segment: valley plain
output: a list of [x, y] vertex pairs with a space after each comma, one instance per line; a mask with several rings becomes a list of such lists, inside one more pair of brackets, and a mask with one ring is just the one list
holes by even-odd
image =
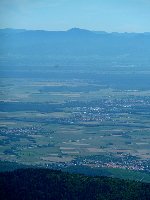
[[[97, 35], [81, 30], [74, 30], [66, 32], [59, 39], [58, 35], [63, 33], [31, 32], [35, 36], [31, 43], [25, 43], [26, 39], [31, 40], [30, 31], [19, 31], [17, 32], [8, 30], [1, 32], [1, 40], [5, 39], [5, 44], [1, 47], [0, 70], [0, 156], [1, 161], [8, 161], [20, 163], [27, 165], [42, 166], [50, 168], [60, 168], [67, 169], [85, 167], [97, 170], [105, 169], [112, 176], [120, 176], [124, 173], [128, 179], [130, 172], [137, 173], [132, 176], [137, 180], [150, 181], [150, 116], [150, 87], [149, 53], [149, 35], [131, 34], [121, 34], [123, 35], [107, 34]], [[145, 47], [134, 47], [134, 41], [145, 41]], [[43, 46], [45, 34], [47, 34], [49, 46]], [[87, 41], [92, 43], [86, 49], [82, 49]], [[126, 46], [125, 39], [133, 42], [130, 46]], [[114, 49], [115, 42], [122, 40]], [[109, 42], [110, 49], [106, 46], [105, 41]], [[55, 49], [58, 38], [60, 43]], [[83, 40], [81, 36], [81, 32], [85, 36]], [[81, 43], [79, 47], [75, 46], [75, 41], [78, 45]], [[6, 41], [11, 41], [15, 43], [7, 43]], [[42, 53], [39, 47], [43, 48]], [[144, 52], [139, 49], [144, 48]], [[15, 46], [14, 50], [11, 45]], [[82, 50], [80, 55], [77, 54]], [[110, 51], [111, 47], [114, 51]]]

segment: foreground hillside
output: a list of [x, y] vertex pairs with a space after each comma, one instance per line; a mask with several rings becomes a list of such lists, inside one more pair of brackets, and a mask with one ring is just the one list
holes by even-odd
[[65, 173], [60, 171], [56, 171], [47, 169], [21, 169], [11, 172], [0, 173], [0, 195], [3, 200], [9, 199], [18, 200], [22, 199], [26, 200], [35, 199], [53, 199], [51, 200], [60, 199], [70, 200], [79, 199], [108, 199], [106, 200], [113, 199], [117, 200], [122, 199], [133, 199], [140, 200], [149, 199], [150, 193], [150, 184], [135, 182], [103, 177], [90, 177], [82, 175], [77, 175]]

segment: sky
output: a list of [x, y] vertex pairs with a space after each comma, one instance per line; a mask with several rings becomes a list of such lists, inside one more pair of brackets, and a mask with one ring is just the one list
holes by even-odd
[[150, 32], [150, 0], [0, 0], [0, 28], [14, 28], [36, 30], [67, 30], [74, 27], [98, 31], [117, 32]]

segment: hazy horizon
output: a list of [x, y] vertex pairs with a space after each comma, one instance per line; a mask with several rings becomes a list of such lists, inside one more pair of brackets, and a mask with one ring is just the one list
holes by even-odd
[[114, 33], [121, 33], [119, 34], [128, 33], [132, 33], [130, 34], [134, 33], [141, 34], [146, 33], [150, 33], [150, 31], [138, 32], [129, 32], [125, 31], [123, 32], [115, 31], [109, 32], [111, 31], [101, 30], [92, 30], [84, 28], [76, 27], [71, 27], [67, 29], [63, 30], [59, 29], [61, 30], [54, 30], [40, 29], [34, 29], [20, 28], [16, 28], [8, 27], [6, 28], [0, 28], [0, 30], [10, 30], [8, 29], [13, 30], [18, 30], [33, 31], [39, 31], [54, 32], [66, 32], [72, 29], [84, 30], [94, 32], [92, 33], [97, 32], [111, 33], [109, 34]]
[[118, 32], [150, 32], [150, 11], [149, 13], [150, 5], [150, 1], [146, 0], [113, 0], [113, 2], [109, 0], [104, 1], [100, 0], [81, 0], [83, 1], [75, 0], [77, 1], [69, 0], [46, 0], [42, 1], [38, 0], [21, 0], [23, 1], [15, 0], [0, 0], [0, 28], [6, 28], [23, 29], [32, 30], [63, 31], [67, 30], [73, 27], [78, 27], [84, 29], [95, 31]]

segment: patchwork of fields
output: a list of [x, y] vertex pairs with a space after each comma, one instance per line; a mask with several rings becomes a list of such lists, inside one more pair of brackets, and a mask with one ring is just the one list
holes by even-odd
[[[122, 83], [122, 88], [118, 87], [112, 76], [112, 80], [101, 81], [101, 79], [90, 77], [88, 80], [83, 77], [67, 78], [59, 79], [56, 77], [50, 78], [38, 77], [25, 78], [21, 76], [17, 77], [13, 76], [4, 76], [0, 78], [0, 159], [10, 161], [26, 164], [41, 165], [50, 165], [54, 164], [58, 166], [64, 166], [81, 165], [95, 167], [129, 169], [149, 173], [150, 171], [150, 108], [150, 88], [142, 89], [133, 84], [126, 89]], [[123, 80], [128, 82], [128, 74]], [[144, 79], [144, 72], [141, 78]]]

